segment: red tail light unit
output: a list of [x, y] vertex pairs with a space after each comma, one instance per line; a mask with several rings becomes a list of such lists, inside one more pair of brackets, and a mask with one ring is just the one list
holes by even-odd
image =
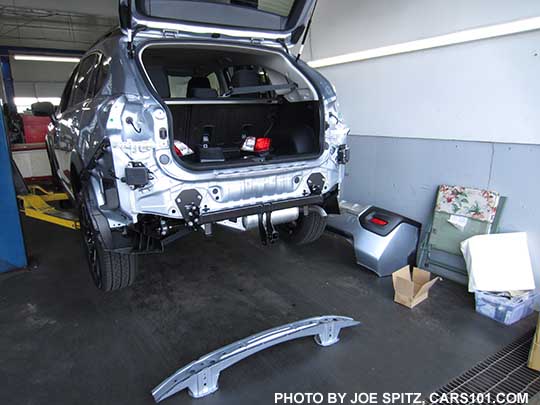
[[255, 143], [254, 150], [256, 152], [266, 152], [270, 150], [271, 144], [271, 138], [265, 138], [257, 138]]
[[369, 221], [374, 224], [380, 226], [386, 226], [388, 223], [388, 221], [382, 219], [377, 217], [372, 217]]

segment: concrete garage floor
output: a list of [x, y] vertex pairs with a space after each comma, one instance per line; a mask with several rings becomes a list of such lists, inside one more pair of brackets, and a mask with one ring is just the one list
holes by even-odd
[[144, 257], [138, 279], [133, 287], [116, 293], [103, 293], [92, 286], [77, 232], [32, 220], [24, 220], [28, 250], [38, 269], [0, 274], [0, 403], [36, 404], [51, 403], [106, 404], [152, 404], [151, 389], [176, 369], [212, 350], [262, 330], [307, 317], [323, 314], [349, 315], [363, 322], [362, 326], [342, 331], [340, 343], [328, 348], [318, 347], [310, 337], [279, 345], [245, 360], [222, 373], [218, 393], [195, 401], [184, 391], [163, 402], [169, 404], [272, 404], [277, 392], [429, 392], [533, 328], [534, 316], [509, 328], [474, 313], [473, 299], [464, 286], [445, 281], [433, 287], [430, 300], [412, 311], [394, 303], [391, 278], [381, 279], [355, 265], [352, 250], [344, 240], [328, 234], [311, 246], [293, 248], [281, 243], [271, 248], [261, 247], [256, 234], [247, 235], [217, 228], [213, 239], [206, 240], [198, 233], [178, 242], [162, 255]]

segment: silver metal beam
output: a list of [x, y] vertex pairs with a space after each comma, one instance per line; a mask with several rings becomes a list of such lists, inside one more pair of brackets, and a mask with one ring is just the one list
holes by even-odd
[[357, 325], [361, 323], [348, 317], [330, 315], [311, 318], [291, 323], [261, 332], [221, 348], [208, 354], [178, 370], [151, 391], [156, 403], [178, 392], [187, 388], [190, 395], [195, 398], [204, 397], [218, 390], [218, 379], [221, 371], [256, 353], [278, 344], [303, 337], [314, 336], [315, 342], [321, 346], [329, 346], [338, 342], [340, 329]]

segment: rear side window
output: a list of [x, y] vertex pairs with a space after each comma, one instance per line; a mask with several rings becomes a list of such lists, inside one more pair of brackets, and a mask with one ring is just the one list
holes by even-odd
[[97, 94], [103, 87], [109, 73], [110, 67], [110, 58], [105, 58], [103, 56], [101, 62], [97, 68], [94, 77], [94, 82], [95, 80], [93, 95]]
[[[169, 74], [168, 77], [168, 81], [170, 92], [170, 98], [186, 98], [189, 83], [193, 76], [184, 76]], [[209, 80], [210, 88], [215, 90], [219, 95], [220, 91], [219, 81], [215, 73], [211, 73], [205, 77]]]
[[70, 105], [75, 105], [94, 95], [94, 74], [99, 61], [99, 54], [92, 54], [84, 58], [80, 64], [78, 74], [73, 87], [71, 98]]
[[191, 76], [183, 76], [169, 75], [168, 80], [170, 91], [170, 97], [175, 98], [185, 98], [187, 94], [187, 87]]
[[212, 73], [207, 76], [207, 77], [209, 80], [211, 88], [217, 91], [218, 94], [220, 94], [220, 87], [218, 78], [216, 74], [217, 73]]
[[69, 79], [63, 91], [60, 102], [59, 109], [60, 112], [65, 111], [69, 104], [70, 97], [72, 93], [73, 84], [78, 72], [78, 67], [80, 66], [77, 66], [74, 70]]

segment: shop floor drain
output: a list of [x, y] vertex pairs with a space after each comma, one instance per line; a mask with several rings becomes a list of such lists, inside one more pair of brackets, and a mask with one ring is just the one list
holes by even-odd
[[[535, 332], [531, 331], [503, 349], [440, 388], [429, 397], [432, 401], [452, 393], [459, 394], [464, 394], [470, 398], [474, 398], [474, 394], [489, 394], [494, 404], [496, 398], [503, 398], [497, 394], [528, 394], [529, 399], [540, 391], [540, 373], [528, 368], [527, 363], [530, 346]], [[431, 402], [428, 398], [425, 404], [433, 404], [441, 402]]]

